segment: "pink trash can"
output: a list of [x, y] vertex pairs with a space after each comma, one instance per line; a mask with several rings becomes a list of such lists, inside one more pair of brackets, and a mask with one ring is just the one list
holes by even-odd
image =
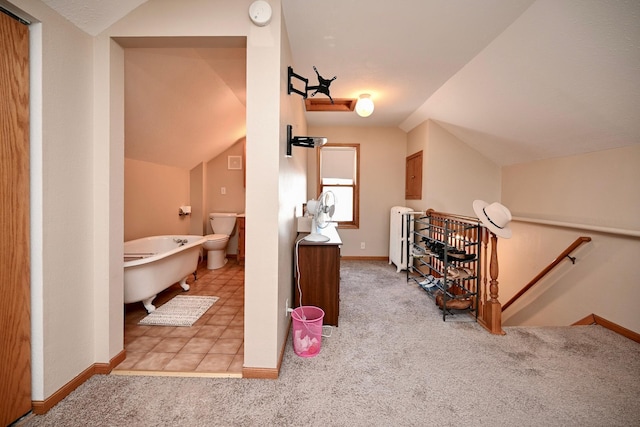
[[312, 306], [302, 306], [292, 310], [293, 342], [294, 352], [301, 357], [315, 357], [320, 351], [321, 347], [323, 318], [325, 313], [321, 308]]

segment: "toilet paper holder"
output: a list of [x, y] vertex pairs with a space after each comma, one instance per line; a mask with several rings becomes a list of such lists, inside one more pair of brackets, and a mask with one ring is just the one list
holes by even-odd
[[191, 211], [191, 206], [183, 206], [179, 207], [179, 216], [181, 217], [185, 216], [190, 215]]

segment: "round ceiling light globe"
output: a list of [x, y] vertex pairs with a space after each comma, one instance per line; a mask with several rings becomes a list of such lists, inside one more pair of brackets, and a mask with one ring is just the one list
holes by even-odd
[[372, 100], [369, 94], [360, 95], [355, 108], [357, 114], [362, 117], [368, 117], [373, 113], [374, 109], [374, 105]]

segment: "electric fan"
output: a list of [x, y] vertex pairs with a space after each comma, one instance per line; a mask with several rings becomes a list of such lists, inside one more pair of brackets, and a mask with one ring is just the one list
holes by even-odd
[[329, 240], [329, 237], [320, 233], [319, 230], [325, 228], [330, 223], [335, 211], [335, 196], [333, 192], [329, 191], [325, 191], [319, 196], [318, 200], [309, 200], [307, 203], [307, 212], [312, 215], [311, 233], [304, 238], [306, 241], [321, 242], [325, 242]]

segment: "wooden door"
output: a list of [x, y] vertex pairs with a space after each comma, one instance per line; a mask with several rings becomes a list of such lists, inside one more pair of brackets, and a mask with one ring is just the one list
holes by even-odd
[[30, 302], [29, 198], [29, 35], [27, 26], [0, 12], [0, 385], [0, 426], [8, 425], [31, 410]]
[[406, 169], [405, 192], [405, 199], [410, 200], [422, 200], [422, 151], [420, 151], [411, 155], [406, 158]]

